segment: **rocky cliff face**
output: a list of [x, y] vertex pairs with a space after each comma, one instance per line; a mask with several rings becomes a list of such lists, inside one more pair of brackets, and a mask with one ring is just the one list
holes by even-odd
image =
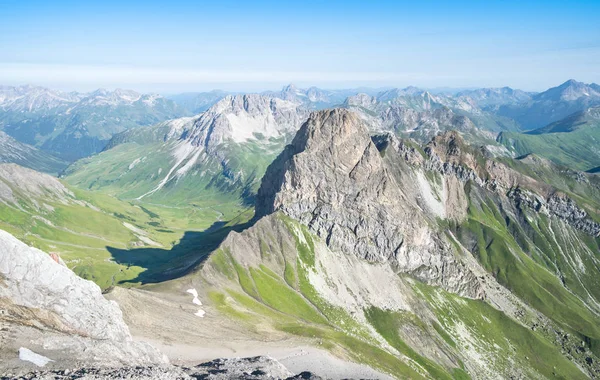
[[[426, 282], [443, 286], [448, 290], [473, 297], [481, 297], [484, 292], [474, 275], [452, 253], [449, 242], [437, 226], [440, 219], [463, 223], [478, 202], [492, 197], [507, 214], [507, 218], [522, 214], [524, 208], [555, 219], [593, 237], [598, 237], [600, 225], [570, 197], [538, 179], [526, 175], [498, 161], [489, 158], [487, 151], [468, 146], [456, 131], [438, 135], [422, 150], [408, 141], [399, 140], [390, 134], [371, 137], [364, 123], [353, 112], [337, 109], [312, 114], [291, 143], [267, 170], [257, 196], [256, 213], [258, 218], [280, 210], [309, 227], [312, 232], [325, 240], [330, 249], [359, 257], [371, 262], [388, 262], [400, 272], [409, 273]], [[468, 183], [476, 186], [477, 191], [468, 195]]]
[[255, 94], [227, 96], [201, 115], [190, 129], [185, 131], [182, 137], [196, 146], [203, 146], [210, 151], [220, 144], [229, 139], [239, 143], [261, 136], [265, 138], [275, 138], [294, 133], [307, 115], [307, 111], [292, 102], [276, 98], [271, 98]]
[[293, 141], [267, 170], [257, 196], [256, 211], [258, 217], [280, 210], [306, 225], [317, 235], [324, 239], [332, 250], [355, 255], [372, 262], [388, 262], [402, 272], [412, 273], [424, 281], [441, 285], [451, 290], [473, 297], [481, 297], [481, 290], [475, 277], [460, 263], [456, 261], [447, 243], [440, 239], [430, 227], [428, 218], [414, 202], [413, 183], [403, 183], [403, 177], [393, 175], [392, 164], [383, 159], [375, 144], [371, 140], [367, 127], [354, 113], [341, 108], [312, 114], [299, 131]]
[[[426, 157], [422, 157], [413, 150], [410, 155], [414, 163], [445, 175], [453, 175], [462, 182], [472, 181], [487, 190], [507, 197], [518, 207], [525, 207], [544, 215], [552, 216], [573, 227], [595, 237], [600, 235], [600, 224], [593, 219], [590, 215], [569, 196], [548, 184], [537, 179], [527, 176], [504, 164], [485, 157], [486, 152], [468, 147], [457, 132], [449, 132], [444, 134], [437, 136], [425, 147]], [[579, 174], [580, 181], [589, 183], [583, 172]], [[400, 151], [400, 143], [394, 144]]]
[[166, 360], [158, 351], [146, 344], [133, 341], [117, 304], [103, 298], [99, 287], [90, 281], [84, 280], [43, 252], [27, 246], [5, 231], [0, 230], [0, 339], [0, 354], [3, 371], [16, 370], [33, 366], [32, 362], [40, 364], [35, 355], [23, 354], [30, 351], [45, 358], [49, 367], [55, 366], [62, 367], [79, 364], [107, 366], [144, 363], [164, 364]]

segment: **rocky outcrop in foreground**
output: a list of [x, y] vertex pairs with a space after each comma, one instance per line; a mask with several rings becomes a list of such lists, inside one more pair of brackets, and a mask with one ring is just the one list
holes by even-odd
[[26, 245], [5, 231], [0, 230], [0, 372], [5, 372], [26, 368], [34, 368], [42, 363], [51, 368], [84, 365], [108, 366], [150, 364], [166, 364], [168, 359], [150, 345], [140, 342], [134, 342], [117, 304], [104, 298], [99, 287], [90, 281], [84, 280], [40, 250]]
[[262, 356], [248, 358], [220, 359], [190, 367], [169, 365], [168, 359], [152, 346], [142, 342], [134, 342], [117, 303], [104, 298], [98, 285], [77, 276], [57, 259], [52, 257], [37, 249], [26, 245], [5, 231], [0, 230], [0, 380], [17, 379], [136, 379], [209, 379], [213, 380], [230, 379], [320, 379], [308, 372], [296, 376], [275, 359]]
[[165, 366], [146, 366], [126, 367], [114, 369], [84, 368], [72, 370], [38, 371], [16, 376], [10, 375], [0, 376], [0, 380], [18, 379], [23, 380], [66, 380], [75, 379], [88, 380], [111, 379], [148, 380], [152, 379], [171, 380], [201, 379], [206, 380], [227, 380], [231, 379], [246, 380], [321, 380], [322, 378], [309, 372], [303, 372], [295, 376], [275, 359], [263, 356], [258, 357], [225, 359], [219, 359], [197, 365], [193, 367]]

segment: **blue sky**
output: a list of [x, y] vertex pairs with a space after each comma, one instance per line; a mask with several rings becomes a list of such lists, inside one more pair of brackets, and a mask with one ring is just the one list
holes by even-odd
[[0, 84], [30, 83], [71, 90], [123, 87], [146, 91], [171, 92], [205, 90], [216, 88], [245, 91], [278, 88], [291, 81], [301, 86], [315, 85], [327, 88], [366, 86], [478, 87], [506, 85], [527, 90], [541, 90], [572, 78], [587, 82], [600, 82], [600, 1], [326, 1], [227, 1], [213, 2], [191, 1], [108, 1], [98, 2], [74, 1], [0, 1]]

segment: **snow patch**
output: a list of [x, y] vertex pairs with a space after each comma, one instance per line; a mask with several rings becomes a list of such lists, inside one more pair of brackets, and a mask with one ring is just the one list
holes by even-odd
[[[196, 305], [202, 306], [202, 302], [199, 300], [197, 291], [195, 288], [191, 288], [185, 291], [193, 296], [192, 304], [193, 303]], [[197, 309], [199, 310], [193, 315], [203, 318], [205, 314], [205, 311], [201, 309]]]
[[22, 347], [19, 350], [19, 359], [21, 360], [30, 362], [40, 367], [43, 367], [50, 362], [54, 361], [44, 356], [38, 354], [26, 348]]
[[192, 294], [193, 296], [194, 297], [192, 302], [195, 304], [199, 305], [203, 305], [202, 304], [198, 297], [198, 293], [197, 293], [196, 289], [192, 288], [190, 289], [189, 289], [185, 292]]

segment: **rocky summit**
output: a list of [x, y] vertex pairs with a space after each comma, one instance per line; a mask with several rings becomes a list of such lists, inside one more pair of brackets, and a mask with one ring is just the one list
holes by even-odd
[[313, 113], [301, 128], [292, 142], [267, 170], [257, 196], [257, 217], [279, 210], [309, 227], [311, 231], [323, 239], [332, 250], [353, 254], [372, 262], [388, 262], [400, 271], [413, 273], [423, 280], [446, 284], [451, 288], [463, 288], [462, 292], [475, 298], [481, 290], [474, 276], [457, 263], [449, 247], [428, 225], [427, 215], [418, 206], [416, 196], [420, 189], [393, 166], [393, 162], [384, 159], [370, 137], [367, 127], [354, 113], [341, 109]]

